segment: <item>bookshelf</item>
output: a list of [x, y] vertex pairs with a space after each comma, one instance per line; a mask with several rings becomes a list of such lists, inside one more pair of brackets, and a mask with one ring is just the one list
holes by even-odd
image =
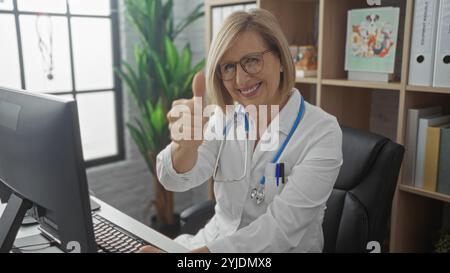
[[[347, 80], [347, 73], [344, 69], [347, 10], [358, 8], [368, 8], [367, 2], [363, 0], [266, 0], [247, 1], [226, 0], [205, 0], [206, 28], [206, 48], [208, 48], [212, 36], [211, 31], [212, 8], [234, 4], [255, 3], [257, 7], [269, 10], [277, 17], [290, 44], [305, 44], [316, 42], [319, 60], [317, 78], [296, 78], [296, 86], [302, 93], [305, 99], [337, 117], [341, 124], [366, 131], [372, 131], [370, 125], [373, 115], [374, 95], [380, 92], [389, 92], [390, 103], [396, 106], [396, 115], [388, 126], [395, 128], [393, 140], [401, 144], [405, 142], [406, 121], [408, 109], [422, 105], [442, 105], [446, 114], [450, 113], [450, 88], [437, 88], [408, 85], [409, 60], [414, 0], [384, 0], [381, 6], [395, 6], [400, 8], [399, 39], [402, 43], [397, 47], [396, 76], [393, 82], [385, 83], [354, 81]], [[450, 202], [450, 196], [413, 187], [409, 181], [405, 181], [401, 172], [393, 202], [390, 222], [388, 244], [390, 252], [425, 252], [432, 251], [433, 236], [441, 226], [443, 206]]]

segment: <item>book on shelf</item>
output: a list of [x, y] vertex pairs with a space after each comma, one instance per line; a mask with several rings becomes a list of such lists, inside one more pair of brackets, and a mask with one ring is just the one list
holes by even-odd
[[417, 151], [415, 173], [415, 187], [424, 188], [424, 173], [425, 159], [426, 147], [428, 135], [428, 127], [435, 126], [443, 124], [450, 122], [450, 115], [445, 115], [447, 116], [429, 117], [421, 118], [419, 121], [418, 137], [417, 142]]
[[430, 191], [435, 192], [437, 188], [438, 170], [439, 161], [440, 145], [441, 130], [444, 128], [449, 128], [450, 124], [445, 124], [443, 125], [431, 126], [427, 128], [427, 139], [425, 152], [424, 173], [424, 183], [423, 189]]
[[299, 46], [295, 45], [291, 45], [289, 49], [294, 62], [295, 67], [296, 71], [296, 78], [315, 77], [317, 76], [317, 66], [318, 66], [317, 62], [318, 60], [317, 55], [317, 51], [316, 47], [311, 45]]
[[400, 9], [395, 7], [383, 7], [381, 8], [355, 9], [348, 11], [347, 26], [347, 33], [345, 59], [345, 70], [348, 71], [349, 80], [357, 80], [387, 82], [393, 79], [399, 22]]
[[450, 195], [450, 165], [449, 167], [450, 161], [450, 128], [442, 128], [440, 132], [441, 133], [440, 138], [439, 164], [438, 168], [437, 191], [444, 194]]
[[434, 106], [432, 107], [420, 107], [408, 109], [406, 128], [405, 145], [406, 150], [405, 154], [404, 177], [405, 184], [413, 185], [415, 180], [415, 170], [417, 147], [417, 143], [419, 122], [420, 118], [421, 118], [439, 115], [442, 113], [442, 106]]

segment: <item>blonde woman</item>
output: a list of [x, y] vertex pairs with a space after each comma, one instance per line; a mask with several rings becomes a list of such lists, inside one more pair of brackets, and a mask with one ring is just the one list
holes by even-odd
[[[323, 248], [322, 222], [327, 200], [330, 195], [342, 164], [342, 134], [336, 119], [319, 108], [306, 102], [299, 91], [294, 88], [295, 72], [287, 42], [275, 17], [268, 12], [260, 9], [247, 12], [236, 12], [226, 19], [211, 46], [207, 60], [206, 79], [201, 73], [195, 77], [193, 85], [194, 99], [175, 101], [168, 117], [171, 129], [180, 121], [179, 111], [173, 110], [180, 106], [190, 111], [183, 111], [190, 119], [203, 121], [184, 125], [183, 132], [192, 132], [205, 125], [206, 131], [222, 132], [222, 128], [215, 128], [219, 115], [214, 114], [209, 120], [193, 111], [194, 106], [199, 106], [201, 97], [208, 96], [210, 102], [228, 114], [230, 105], [236, 114], [227, 115], [223, 139], [181, 139], [172, 132], [172, 143], [158, 155], [157, 171], [159, 179], [167, 190], [180, 192], [195, 188], [213, 177], [216, 202], [214, 217], [195, 235], [181, 235], [175, 240], [194, 252], [321, 252]], [[230, 137], [240, 128], [246, 131], [244, 139]], [[280, 109], [278, 115], [270, 111], [262, 113], [263, 105]], [[277, 141], [263, 147], [266, 139], [276, 139]], [[150, 252], [156, 250], [147, 246], [143, 251]], [[257, 110], [251, 114], [245, 110], [251, 108]]]

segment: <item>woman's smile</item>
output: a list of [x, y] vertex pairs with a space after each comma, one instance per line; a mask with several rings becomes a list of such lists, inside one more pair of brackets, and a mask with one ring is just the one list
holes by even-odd
[[254, 84], [245, 86], [240, 88], [238, 88], [238, 90], [240, 93], [240, 95], [246, 99], [250, 99], [256, 97], [258, 94], [259, 93], [262, 82], [261, 82]]

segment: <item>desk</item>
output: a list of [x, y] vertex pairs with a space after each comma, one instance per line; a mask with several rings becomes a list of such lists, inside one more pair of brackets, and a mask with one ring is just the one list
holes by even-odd
[[[90, 197], [102, 207], [96, 213], [105, 218], [124, 229], [137, 236], [170, 253], [180, 253], [187, 252], [189, 250], [182, 246], [171, 239], [147, 226], [132, 218], [113, 207], [95, 197]], [[33, 235], [39, 234], [38, 225], [21, 227], [16, 238], [21, 238]], [[7, 204], [0, 204], [0, 215], [2, 214]]]

